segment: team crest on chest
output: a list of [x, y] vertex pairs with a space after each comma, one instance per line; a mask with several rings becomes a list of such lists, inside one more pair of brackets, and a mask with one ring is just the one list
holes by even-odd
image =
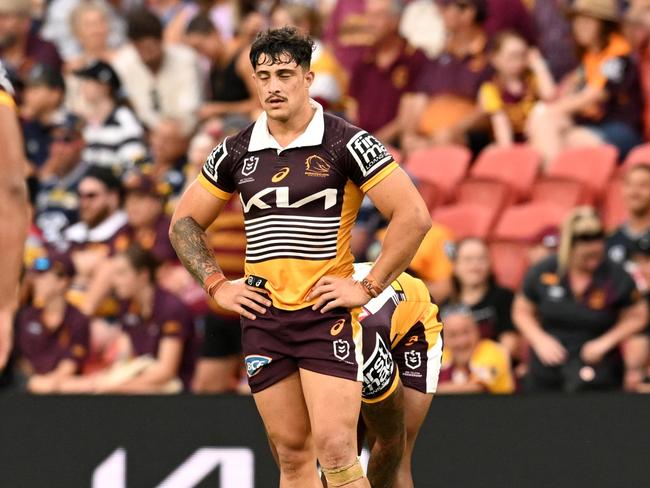
[[305, 162], [305, 175], [310, 176], [321, 177], [325, 177], [329, 176], [331, 167], [324, 159], [317, 155], [312, 155], [307, 158]]
[[259, 160], [259, 156], [251, 156], [243, 160], [243, 166], [241, 172], [242, 176], [249, 176], [256, 170]]

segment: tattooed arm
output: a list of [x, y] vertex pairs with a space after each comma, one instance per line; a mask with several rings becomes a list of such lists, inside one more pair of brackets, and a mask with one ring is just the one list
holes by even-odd
[[[203, 287], [209, 275], [221, 272], [215, 256], [208, 244], [205, 230], [217, 217], [227, 202], [215, 197], [195, 181], [186, 191], [179, 202], [172, 218], [169, 235], [172, 244], [179, 258], [185, 267]], [[243, 278], [238, 280], [228, 281], [219, 288], [212, 298], [223, 308], [240, 314], [254, 321], [255, 317], [251, 311], [261, 314], [265, 313], [265, 306], [270, 306], [271, 302], [253, 288], [246, 285]]]

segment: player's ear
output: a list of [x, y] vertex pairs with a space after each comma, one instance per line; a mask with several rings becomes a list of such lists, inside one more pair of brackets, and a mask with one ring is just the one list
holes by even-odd
[[310, 70], [305, 73], [305, 79], [309, 88], [313, 82], [315, 77], [315, 73], [312, 71]]

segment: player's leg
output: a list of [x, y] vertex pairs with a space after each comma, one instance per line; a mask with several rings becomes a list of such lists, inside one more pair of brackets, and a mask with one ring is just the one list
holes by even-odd
[[406, 433], [404, 417], [404, 389], [399, 383], [397, 389], [385, 399], [375, 403], [363, 403], [361, 408], [363, 420], [367, 429], [368, 442], [371, 449], [368, 467], [368, 480], [373, 488], [391, 488], [395, 486], [398, 471], [404, 452], [406, 444]]
[[433, 395], [425, 393], [409, 388], [404, 388], [404, 411], [403, 409], [406, 431], [406, 446], [398, 470], [394, 488], [413, 488], [414, 484], [412, 476], [412, 456], [417, 436], [430, 407]]
[[298, 373], [294, 373], [279, 382], [253, 395], [259, 412], [263, 420], [270, 443], [280, 467], [280, 488], [321, 488], [321, 484], [317, 474], [315, 453], [310, 433], [310, 425], [309, 416], [303, 396], [300, 377]]
[[301, 368], [300, 377], [305, 400], [309, 414], [316, 453], [322, 469], [330, 487], [343, 486], [350, 488], [369, 488], [370, 486], [362, 471], [357, 454], [357, 424], [360, 412], [361, 398], [361, 383], [356, 381], [319, 373]]

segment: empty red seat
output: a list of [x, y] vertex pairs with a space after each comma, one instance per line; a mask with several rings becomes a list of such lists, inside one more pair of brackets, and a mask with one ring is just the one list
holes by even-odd
[[542, 202], [533, 202], [512, 206], [505, 209], [495, 228], [493, 236], [495, 240], [520, 241], [518, 242], [528, 241], [533, 238], [545, 228], [560, 225], [570, 210], [550, 202], [540, 201]]
[[616, 147], [608, 145], [574, 148], [565, 150], [549, 164], [546, 173], [549, 177], [557, 177], [576, 180], [585, 184], [597, 198], [602, 194], [615, 171], [618, 154]]
[[433, 213], [432, 218], [435, 222], [439, 223], [451, 229], [456, 239], [463, 239], [469, 237], [479, 237], [484, 239], [488, 237], [495, 218], [495, 212], [491, 209], [484, 206], [470, 203], [462, 203], [454, 205], [439, 207]]
[[562, 178], [546, 177], [537, 181], [534, 185], [531, 194], [531, 201], [540, 201], [551, 202], [565, 208], [572, 208], [579, 205], [589, 205], [593, 204], [593, 195], [583, 183], [576, 180]]
[[612, 231], [622, 224], [628, 217], [628, 213], [622, 197], [622, 180], [619, 178], [615, 178], [609, 184], [602, 200], [601, 210], [601, 214], [604, 225], [608, 231]]
[[505, 182], [511, 187], [517, 200], [521, 200], [527, 197], [538, 175], [541, 163], [540, 155], [530, 146], [522, 144], [504, 148], [492, 147], [482, 151], [471, 170], [470, 175], [474, 177], [490, 178]]
[[440, 193], [439, 199], [440, 203], [449, 201], [453, 195], [458, 185], [467, 172], [471, 158], [471, 153], [466, 147], [453, 145], [428, 148], [417, 151], [411, 154], [406, 162], [406, 169], [417, 181], [426, 181], [435, 185]]
[[492, 241], [489, 246], [493, 272], [498, 283], [513, 290], [518, 290], [529, 267], [528, 252], [528, 244], [522, 242], [504, 241]]
[[626, 167], [632, 166], [638, 164], [644, 163], [650, 165], [650, 142], [636, 147], [631, 151], [630, 151], [625, 160], [624, 165]]
[[493, 210], [496, 214], [508, 205], [514, 203], [514, 193], [508, 183], [499, 180], [488, 178], [470, 178], [461, 182], [457, 191], [457, 203], [470, 203], [484, 206]]

